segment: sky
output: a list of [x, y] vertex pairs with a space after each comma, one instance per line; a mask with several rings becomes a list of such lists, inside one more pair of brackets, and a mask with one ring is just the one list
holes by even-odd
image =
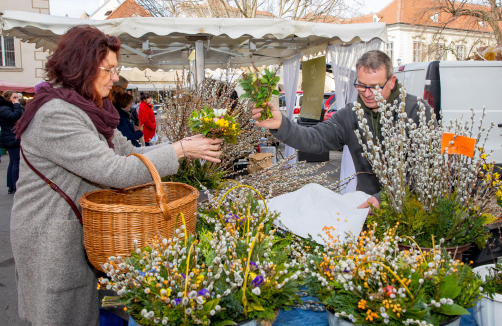
[[[52, 15], [64, 16], [67, 15], [71, 17], [79, 18], [83, 11], [89, 14], [93, 13], [99, 6], [100, 0], [50, 0], [50, 11]], [[378, 12], [380, 10], [393, 0], [365, 0], [365, 6], [361, 9], [361, 13], [366, 14], [374, 12]]]

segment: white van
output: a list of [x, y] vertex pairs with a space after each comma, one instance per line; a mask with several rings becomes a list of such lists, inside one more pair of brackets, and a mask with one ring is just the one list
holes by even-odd
[[457, 119], [465, 121], [471, 117], [471, 107], [476, 112], [475, 120], [476, 126], [481, 117], [483, 106], [487, 107], [483, 125], [487, 130], [491, 122], [495, 124], [485, 146], [487, 152], [494, 151], [488, 159], [498, 164], [502, 163], [502, 111], [502, 91], [500, 84], [502, 77], [502, 62], [498, 61], [434, 61], [432, 62], [411, 63], [395, 68], [394, 72], [397, 77], [404, 85], [408, 93], [423, 98], [434, 108], [436, 115], [442, 114], [442, 119], [445, 123]]

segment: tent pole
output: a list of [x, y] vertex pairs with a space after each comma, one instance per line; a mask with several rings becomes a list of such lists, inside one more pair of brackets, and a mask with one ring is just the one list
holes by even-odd
[[202, 40], [197, 40], [196, 42], [195, 40], [196, 59], [197, 81], [197, 85], [198, 85], [204, 80], [205, 76], [205, 58], [204, 41]]

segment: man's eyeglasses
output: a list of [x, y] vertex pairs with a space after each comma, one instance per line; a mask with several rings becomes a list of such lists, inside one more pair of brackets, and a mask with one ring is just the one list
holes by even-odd
[[98, 68], [107, 72], [111, 75], [115, 74], [119, 75], [121, 70], [121, 67], [114, 67], [110, 68], [100, 67]]
[[[372, 92], [375, 91], [377, 91], [377, 86], [367, 86], [361, 85], [357, 83], [357, 78], [354, 83], [355, 88], [360, 92], [363, 93], [368, 89]], [[382, 86], [378, 86], [381, 89], [383, 89], [387, 83], [392, 77], [392, 76], [387, 79], [387, 80]]]

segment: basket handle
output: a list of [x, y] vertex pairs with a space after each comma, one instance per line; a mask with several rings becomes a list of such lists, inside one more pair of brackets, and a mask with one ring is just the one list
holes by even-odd
[[157, 170], [152, 162], [148, 158], [141, 154], [133, 153], [126, 156], [130, 156], [132, 155], [138, 157], [146, 166], [151, 174], [155, 184], [156, 192], [156, 199], [158, 208], [162, 211], [165, 219], [167, 220], [171, 218], [171, 214], [169, 209], [165, 200], [165, 195], [162, 184], [161, 178]]

